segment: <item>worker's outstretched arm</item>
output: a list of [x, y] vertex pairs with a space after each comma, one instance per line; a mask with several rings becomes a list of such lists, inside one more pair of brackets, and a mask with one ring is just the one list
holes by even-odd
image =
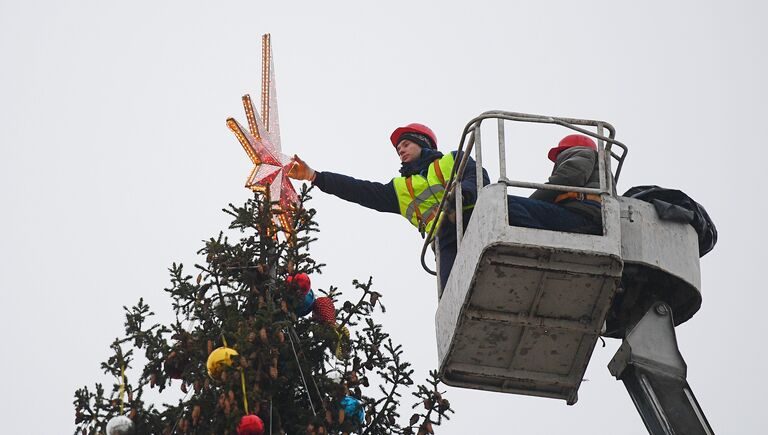
[[325, 171], [316, 173], [314, 184], [324, 192], [332, 194], [338, 197], [381, 212], [389, 212], [399, 214], [399, 207], [393, 183], [391, 181], [385, 184], [381, 183], [358, 179], [341, 174]]
[[342, 199], [382, 212], [399, 213], [399, 206], [394, 187], [391, 181], [386, 184], [357, 179], [345, 175], [324, 171], [316, 171], [311, 168], [302, 160], [294, 155], [295, 166], [289, 171], [289, 177], [297, 179], [310, 181], [324, 192], [334, 195]]

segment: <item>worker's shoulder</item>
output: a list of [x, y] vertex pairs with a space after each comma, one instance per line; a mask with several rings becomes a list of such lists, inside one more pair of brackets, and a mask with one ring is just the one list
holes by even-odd
[[[449, 153], [454, 159], [458, 161], [464, 155], [464, 151], [456, 150], [454, 150]], [[471, 155], [470, 158], [471, 160]]]

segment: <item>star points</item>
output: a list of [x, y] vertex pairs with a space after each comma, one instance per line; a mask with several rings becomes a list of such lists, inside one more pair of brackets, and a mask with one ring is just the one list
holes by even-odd
[[275, 221], [290, 231], [289, 221], [285, 216], [298, 201], [298, 196], [287, 174], [293, 163], [290, 157], [281, 152], [281, 146], [274, 75], [274, 70], [272, 62], [270, 36], [267, 34], [262, 36], [262, 110], [261, 117], [254, 107], [249, 95], [243, 95], [242, 100], [248, 125], [248, 130], [232, 117], [227, 119], [227, 125], [235, 135], [254, 165], [244, 186], [254, 191], [268, 194], [270, 199], [277, 202], [279, 213], [275, 215]]

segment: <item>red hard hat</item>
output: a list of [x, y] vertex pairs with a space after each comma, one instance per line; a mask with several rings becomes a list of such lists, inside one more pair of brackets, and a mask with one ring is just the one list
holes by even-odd
[[396, 128], [392, 133], [390, 137], [393, 146], [397, 146], [400, 136], [405, 133], [414, 133], [421, 134], [425, 135], [430, 138], [433, 145], [433, 149], [437, 149], [437, 141], [435, 133], [428, 127], [422, 124], [416, 123], [412, 123], [402, 127]]
[[597, 145], [592, 139], [584, 135], [576, 134], [565, 136], [556, 147], [550, 149], [548, 153], [548, 157], [551, 161], [555, 162], [558, 156], [563, 150], [574, 147], [586, 147], [597, 151]]

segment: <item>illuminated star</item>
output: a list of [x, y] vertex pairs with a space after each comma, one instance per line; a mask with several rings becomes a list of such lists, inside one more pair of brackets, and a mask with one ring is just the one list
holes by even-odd
[[[269, 194], [270, 199], [278, 202], [279, 209], [285, 213], [298, 202], [298, 196], [287, 174], [293, 164], [290, 157], [282, 154], [281, 150], [279, 124], [273, 65], [272, 60], [270, 39], [268, 34], [262, 37], [263, 58], [262, 63], [263, 70], [262, 79], [262, 115], [260, 118], [248, 94], [242, 97], [249, 128], [245, 129], [233, 118], [227, 119], [227, 125], [233, 131], [254, 165], [245, 186], [251, 190]], [[289, 222], [284, 215], [276, 215], [275, 220], [283, 225], [285, 229], [290, 230]]]

